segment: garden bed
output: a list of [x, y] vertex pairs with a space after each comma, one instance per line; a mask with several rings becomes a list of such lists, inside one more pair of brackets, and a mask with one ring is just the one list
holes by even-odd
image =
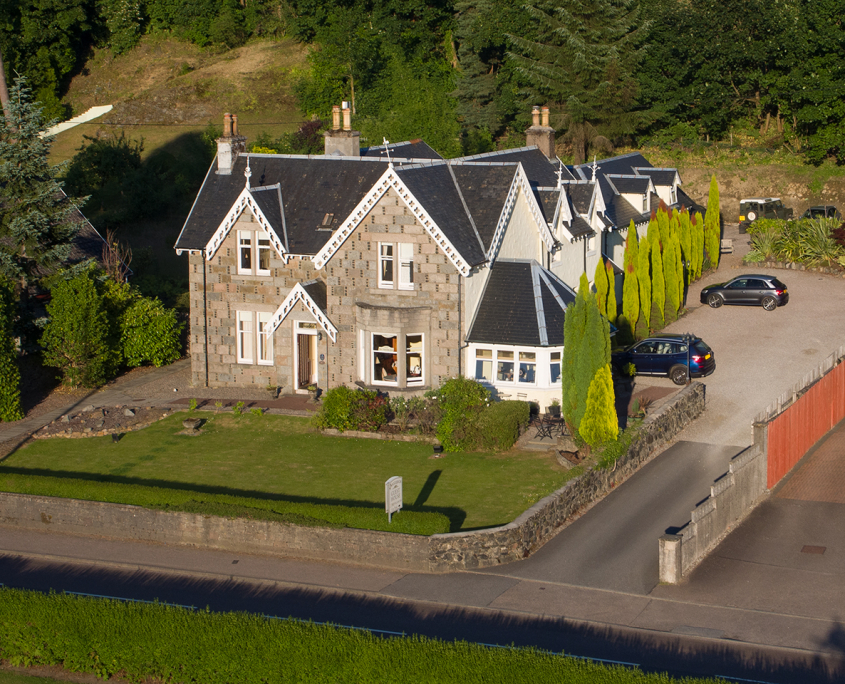
[[112, 408], [96, 408], [90, 405], [77, 412], [69, 413], [41, 428], [32, 435], [34, 439], [57, 438], [84, 438], [120, 434], [145, 428], [156, 422], [173, 415], [173, 410], [167, 407], [135, 407], [119, 406]]

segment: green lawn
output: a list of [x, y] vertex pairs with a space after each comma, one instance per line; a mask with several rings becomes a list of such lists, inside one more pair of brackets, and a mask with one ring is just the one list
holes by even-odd
[[[508, 523], [541, 498], [560, 487], [574, 472], [564, 470], [547, 453], [455, 453], [433, 461], [430, 444], [323, 436], [311, 428], [308, 418], [196, 413], [208, 419], [201, 437], [178, 436], [185, 413], [179, 413], [140, 431], [127, 434], [115, 445], [111, 437], [39, 440], [16, 452], [0, 464], [0, 490], [123, 503], [232, 515], [268, 508], [281, 519], [315, 525], [327, 520], [335, 525], [428, 534], [436, 531], [477, 529]], [[395, 475], [403, 476], [404, 509], [388, 528], [384, 508], [384, 481]]]

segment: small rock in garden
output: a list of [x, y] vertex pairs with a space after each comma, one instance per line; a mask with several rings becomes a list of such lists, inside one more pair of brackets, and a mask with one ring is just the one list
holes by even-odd
[[84, 430], [85, 433], [90, 433], [92, 432], [92, 428], [91, 427], [88, 427], [84, 428]]
[[70, 419], [68, 415], [63, 415], [62, 417], [61, 415], [60, 422], [63, 423], [69, 423], [70, 421]]
[[83, 407], [82, 412], [88, 413], [94, 411], [95, 407], [93, 404], [90, 404]]
[[102, 429], [104, 425], [105, 420], [99, 420], [95, 425], [96, 429]]
[[134, 417], [135, 413], [132, 409], [126, 408], [123, 413], [124, 416], [129, 417]]

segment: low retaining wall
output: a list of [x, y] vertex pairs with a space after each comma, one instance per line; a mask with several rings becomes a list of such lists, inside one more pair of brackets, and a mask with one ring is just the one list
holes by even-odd
[[754, 423], [754, 444], [733, 458], [726, 473], [712, 486], [710, 496], [692, 511], [691, 520], [687, 527], [678, 534], [666, 534], [659, 538], [659, 581], [676, 585], [689, 572], [719, 543], [726, 532], [746, 515], [767, 491], [767, 455], [766, 442], [767, 424]]
[[753, 425], [754, 444], [736, 456], [730, 463], [728, 472], [712, 485], [710, 496], [692, 511], [690, 524], [678, 535], [662, 535], [659, 541], [659, 578], [661, 582], [676, 584], [704, 558], [733, 526], [748, 514], [755, 504], [805, 455], [812, 445], [806, 442], [785, 466], [770, 452], [784, 440], [778, 425], [797, 411], [799, 422], [807, 420], [807, 407], [802, 405], [802, 399], [813, 394], [812, 390], [830, 381], [838, 384], [838, 392], [823, 394], [820, 403], [810, 410], [811, 418], [819, 419], [818, 414], [828, 412], [813, 434], [814, 442], [841, 419], [845, 405], [842, 400], [842, 364], [845, 359], [845, 345], [821, 364], [817, 370], [807, 376], [762, 413], [757, 416]]
[[411, 571], [439, 572], [492, 566], [524, 558], [542, 546], [568, 518], [606, 493], [633, 473], [668, 441], [704, 411], [705, 387], [696, 381], [646, 419], [640, 429], [638, 438], [620, 459], [613, 471], [592, 470], [571, 481], [505, 526], [483, 530], [435, 535], [430, 537], [362, 530], [288, 526], [274, 522], [221, 518], [186, 513], [157, 511], [134, 506], [6, 493], [0, 493], [0, 525], [84, 535], [194, 546], [239, 552], [358, 563]]

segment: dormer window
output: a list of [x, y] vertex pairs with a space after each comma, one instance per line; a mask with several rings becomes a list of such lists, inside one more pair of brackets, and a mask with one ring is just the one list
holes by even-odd
[[671, 202], [669, 203], [673, 204], [677, 203], [677, 191], [675, 187], [674, 186], [671, 188], [671, 192], [670, 196]]
[[648, 193], [643, 194], [642, 205], [642, 212], [645, 213], [648, 211]]
[[237, 232], [238, 244], [238, 275], [270, 275], [270, 261], [272, 249], [269, 236], [266, 232], [258, 231], [241, 230]]

